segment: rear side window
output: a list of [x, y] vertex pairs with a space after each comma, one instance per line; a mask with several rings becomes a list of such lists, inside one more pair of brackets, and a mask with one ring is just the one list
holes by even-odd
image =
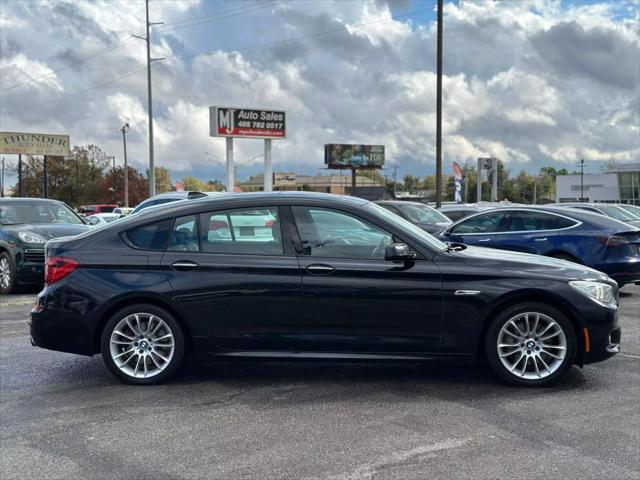
[[514, 211], [516, 212], [511, 212], [507, 215], [508, 221], [506, 226], [503, 231], [516, 232], [525, 231], [548, 230], [553, 230], [571, 227], [577, 223], [570, 219], [547, 213], [537, 212]]
[[178, 251], [199, 252], [199, 247], [197, 221], [195, 214], [188, 216], [177, 218], [175, 222], [167, 250], [172, 251]]
[[262, 208], [239, 209], [213, 212], [200, 215], [202, 251], [206, 253], [257, 255], [280, 255], [284, 254], [280, 223], [277, 207], [260, 207]]
[[164, 250], [168, 240], [171, 229], [172, 221], [170, 220], [163, 221], [143, 226], [129, 230], [125, 234], [126, 239], [135, 247], [146, 250]]

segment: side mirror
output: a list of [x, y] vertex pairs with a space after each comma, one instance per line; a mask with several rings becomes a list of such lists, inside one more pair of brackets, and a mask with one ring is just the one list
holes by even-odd
[[414, 259], [415, 255], [410, 249], [408, 245], [404, 243], [394, 243], [387, 246], [385, 252], [385, 260], [395, 262], [401, 263], [411, 261]]

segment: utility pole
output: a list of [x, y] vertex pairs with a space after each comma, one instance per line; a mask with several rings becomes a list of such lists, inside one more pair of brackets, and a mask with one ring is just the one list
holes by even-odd
[[537, 203], [537, 185], [538, 175], [534, 176], [534, 180], [533, 199], [533, 205], [536, 205]]
[[437, 16], [437, 87], [436, 110], [436, 208], [441, 207], [442, 201], [442, 85], [443, 63], [443, 0], [437, 0], [438, 7]]
[[22, 171], [22, 156], [20, 153], [18, 156], [18, 196], [23, 198], [24, 194], [23, 184]]
[[1, 163], [0, 189], [0, 197], [3, 198], [4, 196], [4, 189], [5, 169], [5, 159], [3, 155]]
[[150, 197], [155, 196], [156, 189], [155, 180], [154, 147], [153, 130], [152, 87], [151, 64], [154, 61], [164, 60], [164, 58], [151, 58], [150, 51], [150, 27], [156, 25], [161, 25], [165, 22], [149, 22], [149, 0], [145, 0], [146, 16], [146, 36], [144, 37], [136, 35], [131, 35], [146, 42], [147, 56], [148, 103], [149, 143], [149, 189]]
[[398, 163], [394, 162], [393, 167], [394, 174], [393, 175], [393, 192], [394, 196], [396, 196], [397, 180], [397, 164]]
[[580, 167], [581, 169], [581, 180], [580, 193], [581, 191], [580, 198], [580, 202], [583, 202], [584, 196], [584, 159], [581, 159]]
[[44, 154], [43, 167], [43, 198], [48, 198], [48, 156]]
[[120, 130], [122, 134], [123, 138], [124, 162], [124, 175], [123, 173], [124, 181], [124, 207], [128, 208], [129, 206], [128, 178], [128, 167], [127, 154], [126, 137], [126, 133], [129, 128], [129, 124], [125, 123]]

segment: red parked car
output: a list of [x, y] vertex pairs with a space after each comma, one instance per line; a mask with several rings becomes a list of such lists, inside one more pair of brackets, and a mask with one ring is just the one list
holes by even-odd
[[94, 205], [84, 205], [79, 207], [78, 210], [79, 213], [84, 216], [87, 216], [99, 213], [112, 213], [114, 209], [118, 208], [118, 204], [98, 204]]

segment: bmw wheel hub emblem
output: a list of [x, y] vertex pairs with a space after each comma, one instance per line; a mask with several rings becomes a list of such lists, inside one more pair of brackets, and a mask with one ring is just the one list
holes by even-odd
[[535, 344], [532, 340], [528, 341], [526, 345], [527, 349], [532, 350], [535, 348]]

